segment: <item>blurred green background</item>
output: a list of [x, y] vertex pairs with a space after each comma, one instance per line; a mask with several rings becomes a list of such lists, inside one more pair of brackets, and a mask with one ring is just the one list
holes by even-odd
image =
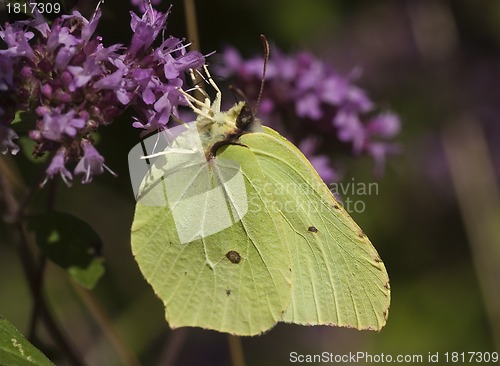
[[[199, 47], [203, 53], [219, 50], [226, 44], [235, 45], [246, 57], [261, 53], [260, 32], [285, 51], [309, 50], [347, 74], [356, 67], [362, 68], [363, 74], [357, 84], [364, 88], [375, 102], [398, 113], [402, 119], [401, 153], [388, 159], [385, 174], [378, 178], [373, 175], [374, 162], [367, 157], [346, 159], [344, 182], [378, 182], [378, 195], [349, 197], [366, 203], [364, 212], [351, 214], [374, 244], [384, 261], [391, 279], [392, 301], [388, 323], [380, 333], [325, 327], [308, 327], [280, 324], [262, 336], [241, 339], [247, 365], [288, 365], [290, 352], [309, 354], [328, 352], [339, 354], [362, 351], [372, 354], [423, 355], [425, 365], [429, 353], [441, 352], [440, 364], [445, 364], [444, 352], [500, 351], [500, 287], [494, 282], [500, 279], [500, 251], [498, 189], [500, 147], [500, 2], [492, 0], [423, 1], [274, 0], [196, 1], [200, 38]], [[129, 233], [133, 215], [134, 201], [128, 176], [127, 153], [138, 141], [138, 132], [131, 127], [131, 117], [126, 115], [102, 131], [98, 148], [119, 178], [104, 174], [88, 185], [75, 184], [70, 188], [59, 185], [56, 207], [87, 221], [103, 238], [106, 273], [91, 296], [76, 289], [62, 270], [49, 264], [45, 280], [47, 294], [59, 320], [90, 365], [119, 365], [123, 363], [96, 320], [96, 314], [105, 313], [117, 334], [143, 365], [231, 365], [227, 335], [196, 329], [170, 330], [164, 319], [163, 307], [141, 275], [131, 255]], [[5, 234], [0, 237], [0, 313], [26, 333], [32, 302], [15, 251]], [[104, 14], [98, 29], [106, 44], [118, 42], [127, 43], [130, 38], [129, 11], [133, 8], [125, 1], [109, 0], [102, 6]], [[166, 34], [186, 36], [183, 1], [174, 1]], [[21, 155], [15, 160], [28, 184], [40, 168]], [[93, 12], [95, 3], [80, 1], [79, 8], [86, 17]], [[45, 353], [57, 361], [57, 351], [46, 341]], [[169, 4], [163, 3], [158, 8], [165, 11]]]

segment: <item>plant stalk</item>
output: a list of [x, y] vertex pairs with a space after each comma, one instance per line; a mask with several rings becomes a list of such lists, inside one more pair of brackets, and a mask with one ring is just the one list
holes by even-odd
[[241, 337], [232, 335], [228, 335], [228, 341], [230, 350], [231, 358], [231, 364], [234, 366], [245, 366], [244, 354], [241, 339]]

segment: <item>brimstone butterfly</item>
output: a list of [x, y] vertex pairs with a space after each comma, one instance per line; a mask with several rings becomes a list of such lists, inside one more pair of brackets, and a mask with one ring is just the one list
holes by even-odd
[[[384, 264], [366, 236], [337, 201], [306, 158], [294, 145], [272, 129], [260, 125], [245, 102], [240, 102], [224, 113], [220, 111], [220, 93], [211, 78], [207, 79], [219, 93], [213, 102], [200, 102], [187, 95], [187, 99], [198, 116], [195, 121], [182, 127], [181, 131], [168, 131], [146, 142], [146, 153], [137, 146], [129, 155], [130, 167], [137, 166], [140, 155], [146, 155], [148, 164], [133, 181], [138, 199], [132, 230], [132, 251], [143, 274], [165, 306], [166, 318], [171, 327], [195, 326], [238, 335], [254, 335], [267, 331], [279, 321], [307, 325], [332, 325], [362, 329], [380, 330], [386, 323], [390, 301], [389, 279]], [[165, 140], [165, 146], [159, 148], [161, 139]]]

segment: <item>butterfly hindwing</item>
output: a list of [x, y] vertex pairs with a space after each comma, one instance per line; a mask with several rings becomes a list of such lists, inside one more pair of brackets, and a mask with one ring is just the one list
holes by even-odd
[[[207, 167], [214, 188], [221, 187], [220, 183], [229, 180], [234, 174], [225, 167], [240, 164], [248, 206], [245, 213], [238, 216], [238, 196], [243, 192], [227, 184], [221, 186], [227, 204], [215, 208], [213, 203], [197, 200], [192, 207], [185, 207], [181, 210], [188, 215], [197, 215], [203, 224], [211, 220], [222, 220], [228, 211], [234, 222], [225, 229], [203, 236], [203, 229], [200, 237], [186, 243], [182, 243], [180, 232], [186, 228], [180, 228], [173, 216], [176, 211], [170, 201], [161, 207], [144, 206], [138, 201], [132, 231], [132, 250], [144, 276], [164, 303], [167, 320], [171, 327], [196, 326], [239, 335], [254, 335], [270, 329], [283, 317], [291, 299], [290, 260], [283, 233], [285, 223], [274, 204], [274, 199], [263, 183], [265, 179], [252, 152], [240, 146], [226, 146]], [[186, 186], [184, 195], [188, 199], [200, 198], [190, 193], [190, 187]], [[174, 184], [184, 184], [176, 180]]]

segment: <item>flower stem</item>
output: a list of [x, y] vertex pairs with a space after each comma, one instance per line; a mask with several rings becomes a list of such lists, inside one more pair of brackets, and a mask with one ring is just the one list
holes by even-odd
[[[38, 323], [40, 319], [41, 312], [39, 307], [40, 301], [38, 298], [38, 301], [34, 301], [30, 322], [28, 334], [28, 339], [33, 342], [35, 340]], [[40, 295], [43, 283], [44, 273], [46, 266], [47, 261], [45, 255], [40, 255], [38, 267], [36, 276], [34, 278], [35, 283], [34, 285], [37, 289], [36, 293]]]
[[[198, 30], [197, 23], [196, 11], [195, 0], [184, 0], [185, 13], [187, 29], [188, 40], [191, 44], [190, 46], [190, 50], [200, 50], [200, 43]], [[203, 85], [201, 76], [195, 72], [194, 76], [195, 78], [194, 82], [203, 90], [204, 85]], [[199, 90], [195, 90], [194, 93], [195, 98], [201, 101], [204, 99], [203, 94]]]
[[38, 317], [42, 320], [49, 334], [58, 347], [65, 355], [70, 364], [76, 366], [84, 366], [82, 358], [71, 344], [68, 337], [64, 333], [57, 323], [50, 310], [42, 290], [42, 282], [43, 266], [44, 260], [41, 261], [42, 267], [38, 266], [31, 251], [25, 227], [25, 212], [39, 188], [41, 180], [37, 180], [29, 190], [21, 204], [18, 203], [13, 192], [12, 184], [7, 179], [8, 174], [3, 173], [12, 173], [5, 161], [0, 160], [0, 167], [2, 171], [0, 178], [0, 195], [5, 206], [5, 216], [12, 226], [13, 236], [21, 263], [24, 274], [27, 280], [33, 303], [33, 312], [30, 326], [33, 330], [33, 337]]
[[94, 319], [108, 339], [120, 359], [120, 364], [127, 366], [139, 366], [140, 363], [136, 356], [131, 352], [123, 340], [113, 326], [109, 317], [92, 292], [83, 288], [71, 280], [71, 284], [84, 304], [87, 309], [92, 315]]
[[[35, 282], [34, 286], [37, 288], [36, 294], [40, 294], [42, 290], [45, 270], [47, 262], [47, 258], [41, 253], [39, 257], [38, 264], [37, 272], [34, 278]], [[38, 306], [39, 302], [35, 301], [33, 305], [33, 309], [31, 317], [29, 330], [28, 335], [28, 339], [32, 340], [35, 338], [38, 322], [40, 318], [40, 310]], [[51, 179], [48, 186], [48, 194], [46, 206], [46, 211], [48, 212], [52, 210], [54, 206], [57, 188], [57, 181]], [[34, 196], [35, 191], [31, 194]], [[28, 199], [25, 203], [29, 203]]]
[[478, 121], [470, 118], [470, 120], [454, 122], [444, 130], [443, 137], [444, 149], [450, 171], [450, 174], [471, 249], [474, 264], [485, 304], [486, 313], [489, 318], [496, 349], [500, 349], [500, 294], [498, 287], [500, 253], [498, 249], [500, 241], [500, 231], [498, 227], [500, 216], [500, 194], [495, 177], [493, 165], [484, 133]]
[[172, 331], [170, 336], [164, 349], [160, 357], [158, 365], [165, 366], [173, 366], [177, 364], [177, 359], [184, 344], [188, 335], [188, 328], [180, 328]]
[[231, 357], [231, 360], [232, 366], [245, 366], [244, 354], [241, 340], [240, 336], [228, 335], [228, 339]]
[[184, 0], [185, 13], [186, 19], [188, 40], [191, 44], [190, 49], [193, 50], [200, 50], [199, 39], [199, 35], [197, 26], [196, 9], [194, 0]]
[[25, 275], [27, 279], [32, 297], [34, 302], [34, 306], [37, 310], [48, 332], [58, 347], [66, 356], [71, 365], [80, 366], [84, 365], [82, 358], [77, 352], [75, 348], [70, 344], [69, 339], [56, 322], [51, 312], [43, 295], [42, 290], [37, 284], [38, 281], [36, 277], [37, 273], [35, 262], [29, 248], [28, 241], [23, 223], [16, 223], [17, 248]]

